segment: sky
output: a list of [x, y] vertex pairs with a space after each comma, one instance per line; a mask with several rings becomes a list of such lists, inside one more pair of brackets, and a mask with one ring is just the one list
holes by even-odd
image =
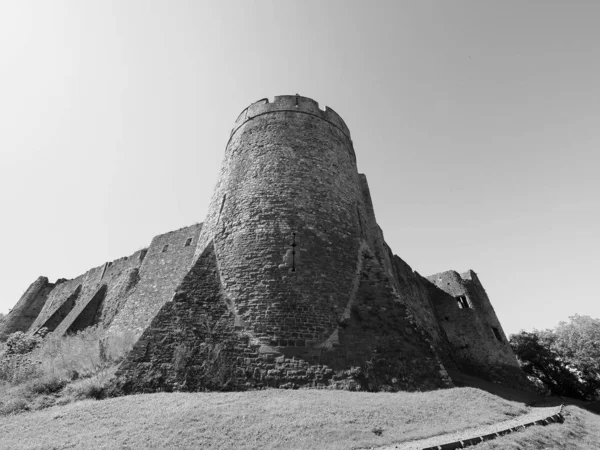
[[552, 327], [575, 313], [600, 318], [600, 301], [597, 288], [600, 248], [600, 26], [600, 2], [583, 1], [306, 1], [192, 1], [24, 0], [0, 3], [0, 291], [0, 312], [6, 314], [36, 277], [69, 278], [147, 246], [153, 236], [204, 220], [231, 128], [240, 111], [260, 98], [299, 93], [337, 110], [352, 133], [359, 172], [367, 174], [378, 222], [391, 249], [423, 276], [449, 270], [477, 272], [507, 333]]

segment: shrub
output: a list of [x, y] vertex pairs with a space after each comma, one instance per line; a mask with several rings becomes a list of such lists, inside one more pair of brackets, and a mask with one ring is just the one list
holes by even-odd
[[0, 357], [0, 381], [7, 382], [13, 384], [19, 384], [27, 381], [40, 375], [39, 364], [32, 359], [31, 355], [13, 354], [5, 354]]
[[6, 341], [5, 346], [6, 346], [5, 355], [21, 355], [28, 354], [41, 345], [43, 338], [43, 334], [31, 335], [18, 331], [10, 335]]
[[78, 400], [90, 398], [99, 400], [113, 395], [113, 376], [116, 371], [116, 366], [98, 373], [91, 377], [86, 379], [78, 380], [69, 384], [64, 390], [64, 395], [73, 399]]
[[24, 398], [20, 397], [12, 398], [0, 403], [0, 416], [8, 415], [11, 414], [15, 414], [24, 411], [29, 410], [29, 404]]
[[52, 394], [58, 392], [64, 388], [68, 382], [67, 380], [53, 375], [35, 379], [27, 383], [28, 390], [33, 394], [46, 394], [44, 395]]

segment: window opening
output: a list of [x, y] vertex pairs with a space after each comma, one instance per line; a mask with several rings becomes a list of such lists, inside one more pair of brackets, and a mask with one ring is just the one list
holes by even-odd
[[358, 201], [356, 204], [359, 228], [359, 233], [362, 237], [363, 233], [362, 218], [362, 217]]
[[498, 341], [503, 342], [502, 336], [501, 335], [497, 327], [491, 327], [493, 332], [495, 336]]
[[458, 307], [461, 309], [467, 309], [472, 308], [465, 295], [461, 295], [456, 297]]
[[187, 247], [191, 245], [192, 239], [193, 238], [188, 238], [185, 243], [185, 247]]
[[293, 240], [291, 245], [292, 249], [292, 267], [291, 271], [294, 272], [296, 271], [295, 264], [295, 256], [296, 252], [295, 249], [297, 245], [296, 242], [296, 234], [294, 231], [293, 236]]
[[163, 254], [165, 252], [167, 252], [168, 248], [168, 244], [164, 246], [162, 250]]
[[219, 223], [220, 218], [222, 211], [223, 210], [226, 199], [226, 195], [227, 194], [223, 195], [222, 201], [219, 212], [217, 220], [217, 223]]

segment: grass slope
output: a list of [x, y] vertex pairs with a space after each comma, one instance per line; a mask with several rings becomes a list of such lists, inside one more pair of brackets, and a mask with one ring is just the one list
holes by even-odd
[[0, 419], [0, 449], [140, 448], [267, 449], [283, 448], [290, 449], [342, 449], [378, 446], [426, 437], [483, 424], [492, 423], [525, 413], [528, 409], [522, 404], [506, 400], [474, 388], [457, 388], [423, 393], [368, 393], [321, 390], [302, 390], [296, 391], [270, 390], [230, 393], [165, 393], [129, 396], [100, 401], [89, 400], [29, 413], [7, 416]]
[[554, 424], [543, 427], [532, 427], [520, 432], [515, 433], [490, 441], [480, 444], [475, 448], [479, 450], [536, 450], [540, 449], [549, 450], [596, 450], [600, 449], [600, 419], [597, 415], [576, 406], [566, 406], [564, 413], [566, 419], [564, 424]]

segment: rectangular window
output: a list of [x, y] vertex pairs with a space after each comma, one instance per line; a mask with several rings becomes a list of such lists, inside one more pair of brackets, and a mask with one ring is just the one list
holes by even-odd
[[187, 247], [191, 245], [192, 239], [193, 238], [188, 238], [185, 243], [185, 247]]
[[498, 341], [503, 342], [502, 336], [501, 335], [497, 327], [491, 327], [493, 332], [495, 336]]
[[467, 309], [472, 308], [471, 304], [470, 303], [465, 295], [461, 295], [456, 297], [458, 307], [461, 309]]
[[167, 252], [168, 248], [168, 244], [164, 246], [162, 250], [163, 254], [165, 252]]

